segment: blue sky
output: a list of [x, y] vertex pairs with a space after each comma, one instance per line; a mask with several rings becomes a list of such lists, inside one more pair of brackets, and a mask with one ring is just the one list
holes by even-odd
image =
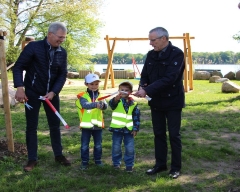
[[[229, 51], [240, 52], [240, 43], [232, 39], [233, 35], [240, 31], [240, 10], [238, 7], [240, 0], [156, 0], [105, 0], [105, 3], [101, 11], [102, 13], [100, 17], [105, 24], [101, 31], [101, 37], [92, 52], [93, 54], [100, 53], [107, 53], [107, 47], [104, 38], [107, 34], [110, 37], [120, 37], [124, 38], [131, 37], [147, 37], [150, 29], [160, 26], [166, 28], [171, 36], [182, 36], [183, 33], [190, 33], [190, 36], [194, 36], [195, 40], [191, 40], [191, 47], [193, 52], [208, 52]], [[125, 41], [117, 41], [114, 52], [121, 53], [145, 53], [152, 49], [148, 41], [133, 41], [129, 42]], [[181, 48], [183, 48], [182, 40], [171, 40], [173, 44]]]

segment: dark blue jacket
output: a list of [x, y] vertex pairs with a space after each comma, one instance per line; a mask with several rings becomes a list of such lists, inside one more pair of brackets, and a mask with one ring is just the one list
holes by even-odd
[[[25, 87], [26, 92], [33, 92], [38, 95], [42, 96], [52, 91], [56, 94], [59, 94], [66, 80], [67, 72], [67, 54], [65, 50], [61, 46], [54, 54], [54, 58], [52, 62], [49, 54], [51, 47], [47, 42], [46, 38], [43, 40], [30, 42], [24, 49], [21, 53], [19, 57], [14, 66], [13, 70], [14, 86], [15, 88], [23, 86]], [[23, 70], [27, 71], [26, 72], [24, 82], [22, 76]]]
[[140, 84], [142, 85], [146, 84], [148, 85], [144, 88], [148, 96], [152, 98], [152, 100], [148, 102], [149, 106], [158, 110], [169, 110], [182, 109], [185, 105], [185, 94], [183, 84], [183, 74], [185, 65], [184, 62], [184, 55], [182, 51], [178, 48], [174, 46], [169, 42], [167, 49], [163, 52], [161, 52], [161, 56], [159, 56], [159, 52], [152, 50], [148, 52], [146, 60], [142, 71], [141, 76]]

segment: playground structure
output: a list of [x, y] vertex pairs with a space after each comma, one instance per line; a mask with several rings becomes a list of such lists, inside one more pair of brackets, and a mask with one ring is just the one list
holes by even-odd
[[[195, 39], [195, 37], [190, 37], [189, 33], [184, 33], [183, 36], [177, 36], [169, 37], [169, 39], [181, 39], [183, 40], [184, 50], [183, 49], [184, 55], [185, 64], [184, 77], [184, 86], [185, 92], [187, 92], [191, 90], [193, 90], [193, 75], [192, 58], [191, 47], [190, 43], [190, 39]], [[103, 39], [106, 40], [108, 53], [108, 64], [105, 77], [104, 85], [103, 89], [106, 90], [107, 88], [107, 83], [110, 75], [111, 79], [112, 88], [116, 87], [115, 86], [114, 78], [113, 65], [112, 63], [113, 59], [114, 50], [116, 43], [117, 39], [119, 41], [132, 41], [141, 40], [139, 41], [146, 40], [150, 40], [147, 38], [116, 38], [118, 37], [112, 38], [108, 37], [108, 35], [105, 35], [107, 36]], [[112, 47], [110, 45], [110, 40], [113, 40]]]

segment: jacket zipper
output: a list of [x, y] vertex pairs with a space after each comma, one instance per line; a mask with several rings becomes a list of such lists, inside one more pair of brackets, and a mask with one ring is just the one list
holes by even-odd
[[51, 67], [54, 57], [54, 51], [53, 54], [52, 58], [51, 56], [51, 47], [50, 45], [49, 54], [49, 64], [48, 75], [48, 79], [47, 88], [46, 95], [49, 91], [49, 87], [51, 76]]

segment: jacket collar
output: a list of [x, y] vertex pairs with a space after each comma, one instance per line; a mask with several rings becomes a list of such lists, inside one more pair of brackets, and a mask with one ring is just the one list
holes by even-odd
[[[156, 51], [152, 50], [152, 54], [151, 57], [156, 60], [163, 60], [169, 57], [170, 54], [173, 46], [172, 45], [171, 41], [169, 41], [169, 44], [164, 49], [160, 51]], [[161, 51], [161, 55], [159, 58], [159, 54]]]
[[[46, 45], [49, 52], [52, 48], [52, 47], [48, 41], [47, 42], [47, 37], [45, 37], [44, 39], [45, 47]], [[55, 51], [62, 51], [61, 46], [60, 46], [58, 47], [57, 47]]]
[[96, 99], [99, 95], [99, 91], [98, 90], [94, 91], [90, 90], [87, 88], [87, 92], [89, 95], [91, 99], [95, 101]]
[[122, 102], [124, 103], [128, 103], [129, 106], [134, 104], [134, 101], [132, 97], [128, 97], [127, 99], [123, 98], [121, 98]]

